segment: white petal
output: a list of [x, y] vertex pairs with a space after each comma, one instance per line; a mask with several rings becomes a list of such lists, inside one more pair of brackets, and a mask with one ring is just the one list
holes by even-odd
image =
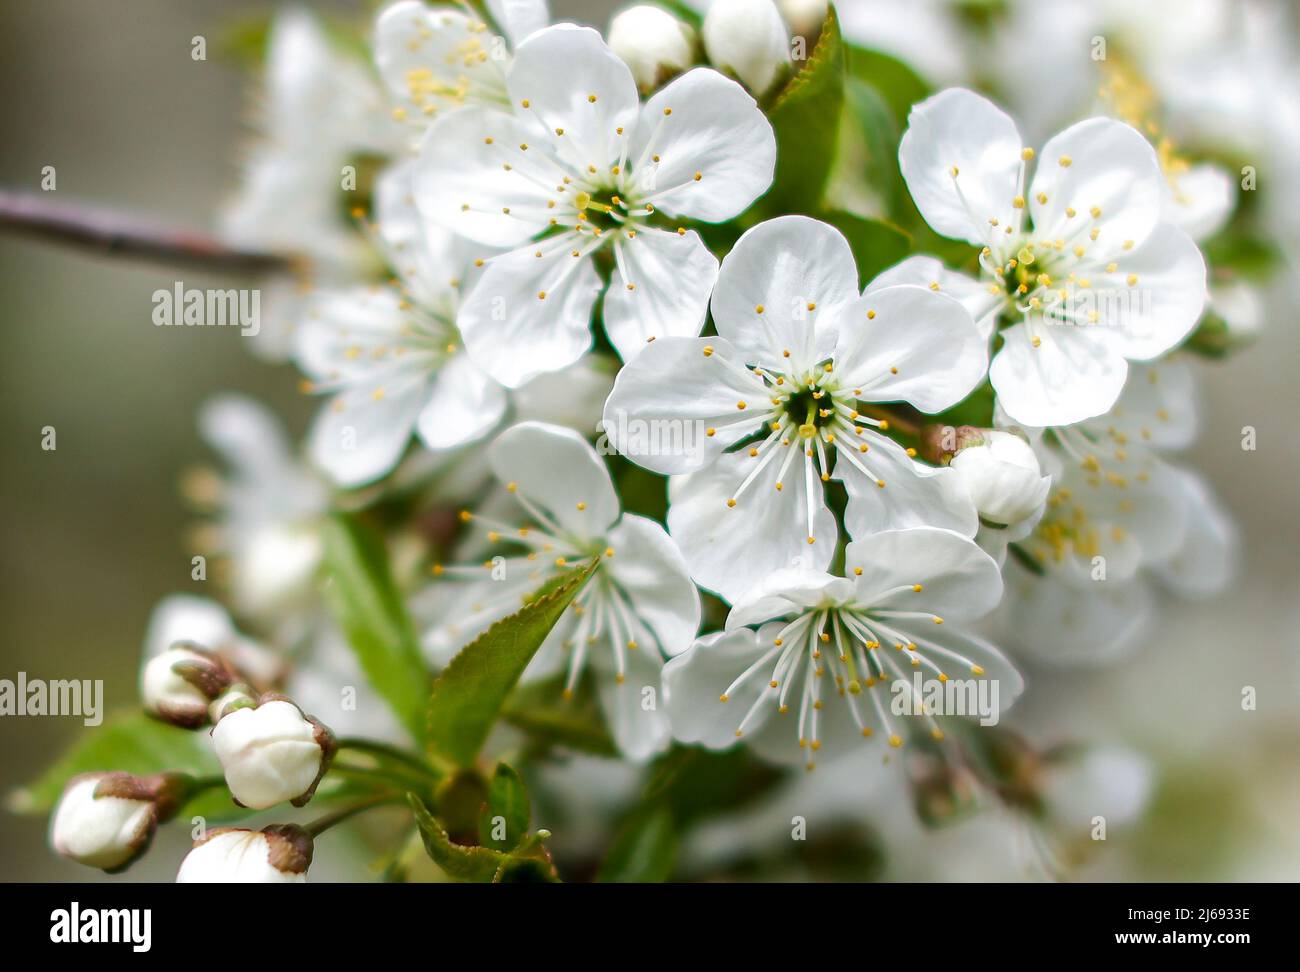
[[484, 256], [491, 255], [479, 244], [472, 244], [422, 217], [415, 204], [414, 181], [419, 160], [412, 158], [387, 167], [377, 178], [375, 185], [375, 230], [392, 266], [396, 270], [413, 300], [426, 310], [450, 315], [453, 310], [460, 280], [465, 276], [475, 253]]
[[1003, 587], [1000, 573], [994, 561], [975, 544], [964, 536], [942, 529], [914, 528], [882, 532], [850, 543], [846, 550], [846, 569], [852, 577], [858, 599], [861, 603], [893, 609], [925, 611], [951, 620], [970, 620], [982, 617], [999, 603]]
[[1141, 245], [1159, 221], [1164, 180], [1153, 148], [1134, 128], [1111, 118], [1092, 118], [1074, 125], [1049, 140], [1042, 149], [1028, 197], [1035, 235], [1050, 240], [1076, 238], [1083, 227], [1099, 229], [1097, 241], [1086, 245], [1093, 262], [1105, 262], [1126, 252], [1123, 244]]
[[168, 650], [177, 642], [185, 640], [213, 650], [221, 649], [237, 636], [230, 614], [217, 601], [186, 594], [172, 594], [160, 601], [151, 615], [144, 641], [144, 656], [149, 659]]
[[497, 479], [504, 484], [514, 483], [521, 496], [539, 505], [563, 528], [580, 539], [600, 538], [620, 516], [620, 506], [605, 464], [582, 436], [570, 429], [536, 422], [523, 422], [503, 432], [489, 447], [489, 459]]
[[597, 692], [608, 729], [621, 754], [632, 763], [642, 763], [668, 748], [673, 736], [665, 704], [661, 700], [653, 707], [646, 707], [646, 699], [654, 699], [660, 693], [662, 661], [653, 650], [638, 650], [627, 652], [627, 668], [623, 681], [619, 682], [611, 673], [601, 673], [597, 680]]
[[1219, 594], [1227, 587], [1236, 572], [1239, 555], [1239, 540], [1235, 524], [1222, 508], [1203, 479], [1193, 473], [1183, 470], [1170, 470], [1176, 477], [1187, 511], [1187, 535], [1181, 548], [1172, 556], [1156, 566], [1156, 573], [1164, 585], [1179, 596], [1191, 600], [1198, 600]]
[[374, 42], [375, 61], [381, 76], [392, 94], [413, 116], [420, 117], [426, 107], [434, 111], [447, 110], [468, 99], [498, 96], [505, 90], [502, 62], [493, 57], [489, 46], [492, 35], [476, 27], [482, 22], [447, 4], [432, 8], [416, 0], [404, 0], [384, 8], [376, 20]]
[[735, 601], [726, 621], [726, 629], [755, 625], [804, 613], [809, 609], [832, 603], [846, 603], [853, 595], [853, 585], [845, 578], [806, 568], [786, 568], [774, 572]]
[[417, 313], [406, 308], [400, 294], [393, 288], [374, 289], [357, 286], [346, 290], [319, 292], [312, 301], [306, 319], [298, 328], [295, 344], [295, 361], [312, 378], [328, 383], [369, 384], [369, 390], [379, 387], [394, 374], [424, 367], [419, 356], [398, 357], [393, 351], [407, 344], [407, 331], [414, 326]]
[[614, 273], [603, 307], [605, 329], [620, 356], [628, 361], [649, 342], [666, 337], [693, 337], [699, 334], [707, 313], [709, 297], [718, 275], [718, 262], [693, 230], [683, 235], [646, 227], [638, 230], [635, 239], [621, 238], [614, 244], [622, 261], [619, 272]]
[[576, 251], [548, 239], [545, 251], [531, 244], [493, 258], [461, 305], [457, 322], [470, 355], [498, 382], [514, 389], [540, 374], [561, 369], [575, 363], [591, 346], [590, 318], [601, 284], [590, 257], [570, 255]]
[[[765, 419], [768, 393], [762, 379], [745, 369], [734, 348], [722, 338], [666, 338], [648, 345], [621, 369], [606, 403], [602, 425], [614, 448], [641, 466], [666, 475], [694, 471], [717, 458], [725, 448], [755, 432]], [[709, 428], [718, 429], [712, 437], [706, 433]], [[746, 409], [737, 408], [740, 402], [746, 402]]]
[[[826, 505], [820, 480], [813, 477], [812, 507], [814, 516], [810, 535], [807, 513], [808, 495], [803, 455], [796, 455], [779, 490], [775, 487], [785, 455], [770, 460], [731, 508], [727, 504], [755, 465], [762, 461], [743, 450], [722, 455], [712, 466], [673, 481], [668, 519], [669, 531], [678, 544], [697, 583], [732, 602], [774, 570], [797, 565], [824, 571], [830, 562], [838, 534], [833, 517]], [[784, 448], [801, 450], [798, 444]]]
[[582, 170], [591, 165], [604, 172], [618, 161], [621, 142], [617, 129], [632, 130], [640, 100], [629, 68], [607, 47], [596, 30], [563, 23], [535, 33], [519, 46], [507, 80], [511, 102], [551, 134], [561, 130], [552, 143], [560, 157]]
[[253, 399], [237, 393], [223, 393], [206, 400], [200, 408], [198, 420], [200, 433], [210, 446], [241, 476], [251, 480], [267, 481], [284, 470], [291, 463], [293, 455], [287, 435], [278, 417], [270, 409]]
[[538, 136], [534, 126], [505, 112], [482, 108], [464, 108], [439, 118], [430, 126], [422, 142], [413, 182], [416, 205], [424, 218], [480, 244], [501, 247], [516, 246], [550, 226], [551, 215], [546, 203], [552, 196], [547, 187], [560, 184], [565, 172], [541, 153], [520, 150]]
[[[759, 635], [748, 627], [709, 635], [699, 639], [684, 653], [668, 661], [663, 670], [663, 699], [675, 739], [685, 743], [699, 743], [711, 749], [723, 749], [736, 744], [736, 729], [770, 680], [770, 669], [760, 668], [731, 691], [726, 702], [720, 700], [733, 681], [759, 660], [768, 648], [759, 641]], [[777, 706], [761, 706], [749, 725], [756, 728], [768, 720]]]
[[869, 294], [886, 287], [902, 284], [912, 284], [929, 288], [958, 300], [973, 317], [985, 341], [992, 337], [997, 311], [1001, 309], [1004, 299], [1001, 294], [991, 294], [987, 284], [965, 274], [948, 269], [939, 259], [922, 255], [914, 255], [885, 270], [868, 284], [865, 293]]
[[513, 46], [517, 46], [532, 33], [543, 28], [550, 23], [550, 15], [547, 0], [488, 0], [488, 8], [494, 19], [502, 28]]
[[1136, 278], [1136, 283], [1120, 294], [1113, 316], [1103, 319], [1120, 352], [1130, 359], [1150, 360], [1177, 346], [1196, 326], [1207, 300], [1205, 263], [1198, 247], [1188, 234], [1169, 223], [1162, 223], [1148, 236], [1146, 242], [1122, 260], [1118, 274], [1130, 275], [1125, 280]]
[[[926, 526], [953, 530], [969, 537], [976, 533], [978, 516], [968, 493], [954, 470], [927, 466], [910, 458], [901, 446], [881, 434], [866, 432], [857, 442], [868, 445], [868, 453], [861, 453], [853, 443], [843, 444], [837, 452], [833, 476], [843, 482], [849, 498], [844, 522], [851, 536], [860, 540], [879, 530]], [[847, 458], [844, 450], [854, 450]]]
[[[858, 275], [852, 251], [842, 233], [827, 224], [802, 216], [786, 216], [759, 224], [745, 233], [723, 260], [711, 305], [718, 333], [733, 343], [749, 364], [770, 363], [782, 370], [810, 367], [829, 356], [835, 341], [834, 324], [841, 310], [858, 298]], [[785, 350], [791, 351], [791, 361], [781, 359]]]
[[517, 414], [553, 424], [566, 426], [585, 433], [598, 428], [602, 408], [612, 389], [614, 377], [602, 358], [589, 354], [565, 369], [540, 375], [512, 392], [511, 399]]
[[627, 514], [606, 536], [614, 555], [601, 562], [604, 571], [628, 598], [635, 617], [649, 627], [664, 655], [671, 657], [686, 649], [695, 637], [700, 621], [700, 600], [682, 555], [665, 530], [657, 522], [632, 514]]
[[370, 483], [392, 470], [400, 459], [413, 432], [417, 418], [428, 399], [429, 383], [427, 378], [407, 381], [395, 387], [355, 388], [340, 392], [319, 410], [308, 433], [308, 450], [313, 462], [337, 484], [350, 488]]
[[[960, 628], [918, 625], [916, 621], [896, 622], [892, 624], [903, 634], [913, 638], [927, 640], [959, 654], [983, 670], [983, 674], [976, 676], [979, 681], [987, 681], [997, 686], [997, 714], [1004, 712], [1022, 695], [1024, 687], [1023, 678], [1013, 662], [997, 647], [985, 639]], [[933, 650], [927, 651], [922, 643], [920, 653], [934, 661], [946, 675], [956, 678], [969, 678], [973, 671], [961, 671], [960, 662], [946, 658]]]
[[1176, 356], [1147, 363], [1130, 363], [1127, 382], [1121, 395], [1111, 412], [1096, 419], [1096, 425], [1114, 430], [1130, 440], [1156, 449], [1169, 450], [1184, 449], [1192, 443], [1198, 430], [1197, 391], [1189, 362], [1183, 357]]
[[1127, 364], [1107, 335], [1094, 328], [1048, 325], [1040, 320], [1034, 330], [1041, 343], [1035, 348], [1023, 323], [1001, 331], [1005, 343], [990, 365], [989, 376], [1002, 408], [1016, 422], [1035, 427], [1071, 424], [1106, 412], [1118, 399], [1127, 375]]
[[1237, 196], [1236, 183], [1230, 173], [1215, 165], [1207, 163], [1193, 166], [1185, 171], [1168, 177], [1166, 183], [1166, 193], [1163, 208], [1163, 219], [1174, 223], [1198, 241], [1210, 238], [1224, 226], [1235, 208]]
[[928, 224], [939, 234], [983, 246], [992, 232], [988, 220], [997, 219], [1000, 225], [1012, 225], [1015, 212], [1013, 206], [1021, 163], [1022, 141], [1013, 119], [989, 101], [967, 89], [950, 88], [913, 107], [899, 150], [900, 169], [915, 202]]
[[727, 221], [743, 212], [771, 186], [776, 158], [775, 134], [753, 98], [739, 84], [710, 69], [697, 68], [674, 80], [648, 101], [640, 113], [629, 154], [632, 160], [646, 159], [651, 169], [652, 182], [636, 168], [640, 183], [652, 192], [655, 206], [666, 214], [713, 222]]
[[499, 423], [506, 411], [506, 391], [471, 360], [467, 354], [454, 354], [434, 377], [429, 395], [417, 421], [417, 432], [426, 446], [434, 450], [455, 448], [483, 437]]
[[834, 370], [845, 385], [862, 391], [854, 397], [870, 402], [907, 401], [926, 413], [937, 413], [962, 401], [983, 379], [988, 368], [987, 345], [966, 308], [955, 299], [920, 286], [902, 285], [873, 290], [840, 313]]

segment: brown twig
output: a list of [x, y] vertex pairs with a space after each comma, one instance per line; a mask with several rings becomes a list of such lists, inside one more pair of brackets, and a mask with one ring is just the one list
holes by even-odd
[[247, 274], [260, 274], [288, 271], [292, 265], [291, 259], [282, 255], [233, 248], [207, 234], [161, 226], [111, 210], [71, 203], [53, 202], [47, 194], [18, 192], [0, 188], [0, 230], [10, 230], [58, 243], [69, 244], [106, 255], [139, 258], [160, 263]]

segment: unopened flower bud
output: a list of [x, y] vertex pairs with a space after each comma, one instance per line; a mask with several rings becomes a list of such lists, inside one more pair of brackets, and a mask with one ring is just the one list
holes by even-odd
[[710, 60], [717, 67], [735, 75], [756, 95], [761, 95], [770, 89], [781, 72], [790, 65], [789, 35], [773, 0], [716, 0], [709, 8], [702, 27], [703, 41]]
[[182, 862], [177, 875], [177, 883], [305, 883], [313, 852], [313, 839], [307, 831], [294, 825], [271, 825], [260, 831], [230, 828], [214, 830], [196, 844]]
[[197, 645], [180, 643], [148, 660], [141, 671], [140, 690], [145, 710], [177, 726], [192, 728], [205, 724], [209, 718], [209, 704], [231, 684], [230, 673], [217, 656]]
[[323, 724], [303, 714], [295, 704], [281, 696], [268, 695], [255, 707], [228, 708], [212, 731], [213, 744], [232, 795], [241, 806], [263, 810], [286, 800], [300, 807], [310, 800], [320, 779], [328, 768], [336, 747], [333, 735]]
[[51, 817], [50, 841], [57, 853], [82, 864], [112, 872], [124, 869], [147, 849], [158, 823], [173, 816], [187, 789], [187, 778], [173, 774], [140, 777], [118, 772], [82, 774], [69, 781]]
[[638, 86], [644, 94], [653, 90], [669, 78], [691, 66], [694, 60], [695, 32], [690, 26], [659, 7], [651, 5], [638, 5], [625, 9], [611, 20], [608, 36], [608, 45], [629, 67]]
[[1046, 501], [1051, 482], [1050, 477], [1044, 476], [1033, 449], [1019, 436], [1005, 432], [987, 430], [981, 433], [982, 441], [973, 442], [960, 450], [949, 465], [957, 472], [983, 520], [1000, 525], [1015, 525], [1035, 515]]
[[814, 38], [819, 34], [828, 14], [829, 0], [777, 0], [780, 12], [793, 35], [809, 38]]
[[211, 702], [209, 706], [209, 717], [214, 726], [229, 711], [243, 707], [257, 707], [257, 697], [250, 686], [244, 683], [237, 683], [232, 685], [223, 693]]

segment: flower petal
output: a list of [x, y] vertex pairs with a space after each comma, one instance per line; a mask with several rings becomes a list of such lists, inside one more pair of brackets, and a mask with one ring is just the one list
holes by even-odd
[[[712, 299], [712, 310], [718, 332], [739, 350], [748, 364], [772, 364], [782, 371], [810, 367], [829, 356], [835, 341], [834, 324], [841, 310], [858, 298], [858, 275], [852, 251], [845, 237], [832, 226], [804, 216], [785, 216], [762, 223], [743, 234], [723, 261]], [[783, 351], [791, 351], [791, 361], [783, 361]]]
[[501, 247], [517, 246], [550, 226], [551, 213], [546, 203], [552, 199], [546, 187], [562, 183], [564, 171], [541, 153], [519, 150], [537, 135], [534, 127], [508, 113], [484, 108], [465, 108], [436, 119], [423, 138], [413, 180], [413, 191], [417, 207], [424, 218], [482, 245]]
[[[766, 403], [768, 393], [762, 379], [745, 369], [734, 348], [722, 338], [665, 338], [648, 345], [620, 370], [605, 406], [602, 426], [616, 450], [647, 469], [667, 475], [694, 471], [716, 459], [728, 446], [754, 433], [763, 423], [768, 412], [759, 406]], [[706, 433], [709, 428], [718, 429], [712, 437]], [[746, 402], [746, 409], [737, 408], [740, 402]]]
[[[771, 648], [750, 628], [740, 628], [701, 637], [685, 652], [668, 661], [662, 673], [663, 702], [670, 720], [674, 737], [684, 743], [699, 743], [711, 749], [726, 749], [737, 742], [737, 727], [768, 685], [770, 669], [760, 667], [732, 689], [732, 682], [753, 665]], [[777, 706], [761, 706], [750, 723], [756, 728], [768, 720]], [[730, 688], [726, 703], [720, 697]]]
[[876, 607], [924, 611], [951, 620], [973, 620], [990, 612], [999, 603], [1003, 587], [1001, 575], [995, 562], [972, 541], [961, 535], [943, 529], [913, 528], [878, 533], [850, 543], [846, 550], [846, 571], [854, 577], [853, 583], [859, 602]]
[[869, 283], [864, 293], [870, 294], [884, 288], [902, 284], [912, 284], [925, 287], [958, 300], [972, 316], [986, 342], [992, 335], [998, 311], [1002, 308], [1004, 299], [1001, 293], [990, 293], [988, 285], [975, 278], [949, 269], [938, 259], [922, 255], [914, 255], [885, 270]]
[[432, 8], [417, 0], [402, 0], [383, 9], [376, 20], [374, 38], [374, 56], [380, 75], [399, 105], [416, 117], [454, 108], [468, 99], [501, 96], [505, 88], [502, 64], [483, 43], [492, 36], [481, 29], [481, 21], [449, 5]]
[[[670, 487], [669, 530], [683, 554], [696, 582], [732, 602], [774, 570], [798, 565], [824, 571], [830, 562], [838, 533], [833, 516], [826, 505], [820, 480], [813, 477], [811, 504], [802, 455], [794, 458], [780, 490], [775, 489], [784, 459], [780, 455], [767, 462], [738, 499], [735, 493], [762, 458], [754, 458], [746, 450], [722, 455], [713, 465], [675, 480]], [[812, 533], [807, 522], [809, 505], [813, 512]], [[787, 447], [768, 447], [800, 450], [798, 443]]]
[[736, 600], [727, 617], [726, 626], [728, 630], [738, 627], [756, 625], [797, 614], [830, 602], [844, 603], [852, 596], [853, 586], [847, 579], [816, 570], [797, 567], [777, 570]]
[[1190, 601], [1218, 595], [1227, 587], [1236, 572], [1239, 550], [1239, 538], [1233, 521], [1221, 507], [1203, 479], [1190, 471], [1171, 469], [1187, 513], [1188, 532], [1182, 546], [1171, 556], [1157, 565], [1155, 571], [1162, 583], [1177, 595]]
[[1157, 156], [1148, 141], [1131, 126], [1110, 118], [1092, 118], [1071, 126], [1045, 143], [1030, 189], [1028, 202], [1037, 238], [1075, 240], [1083, 229], [1098, 230], [1096, 241], [1087, 246], [1088, 255], [1095, 263], [1120, 258], [1128, 247], [1142, 244], [1158, 224], [1164, 188]]
[[661, 688], [662, 658], [652, 650], [627, 652], [627, 669], [621, 682], [611, 673], [602, 673], [597, 679], [597, 693], [609, 732], [623, 757], [634, 763], [643, 763], [668, 748], [673, 737], [668, 715], [659, 699], [649, 708], [646, 700], [656, 700]]
[[519, 45], [507, 81], [511, 102], [535, 121], [538, 128], [547, 131], [558, 156], [581, 170], [590, 165], [603, 172], [618, 162], [622, 141], [616, 132], [621, 128], [629, 132], [636, 121], [639, 99], [630, 69], [607, 47], [597, 30], [561, 23], [539, 31]]
[[487, 0], [489, 11], [496, 22], [505, 32], [512, 46], [517, 46], [532, 33], [545, 27], [550, 23], [550, 13], [547, 0]]
[[603, 310], [605, 329], [620, 356], [628, 361], [649, 342], [666, 337], [693, 337], [699, 334], [707, 313], [709, 297], [718, 275], [718, 262], [694, 231], [681, 235], [647, 227], [636, 230], [635, 239], [620, 238], [614, 244], [620, 263], [606, 295]]
[[565, 245], [556, 247], [554, 240], [547, 240], [545, 251], [540, 244], [510, 251], [491, 260], [459, 310], [457, 322], [470, 355], [498, 382], [515, 389], [541, 373], [560, 370], [576, 362], [591, 347], [590, 318], [601, 284], [590, 259]]
[[1216, 165], [1206, 163], [1193, 166], [1181, 173], [1167, 178], [1162, 217], [1165, 221], [1172, 222], [1198, 241], [1210, 238], [1224, 226], [1235, 208], [1237, 197], [1236, 183], [1228, 172]]
[[987, 345], [966, 308], [956, 299], [920, 286], [902, 285], [873, 290], [841, 312], [834, 358], [834, 371], [848, 387], [862, 390], [857, 399], [871, 402], [908, 401], [923, 412], [937, 413], [962, 401], [983, 379], [988, 368]]
[[1128, 275], [1125, 281], [1134, 281], [1126, 291], [1121, 291], [1113, 313], [1105, 322], [1119, 352], [1131, 359], [1151, 360], [1177, 346], [1196, 326], [1207, 301], [1205, 262], [1198, 247], [1187, 233], [1169, 223], [1161, 223], [1147, 238], [1145, 242], [1123, 260], [1118, 272]]
[[772, 185], [776, 155], [775, 133], [764, 114], [742, 86], [709, 68], [697, 68], [675, 79], [647, 102], [639, 117], [629, 153], [631, 160], [646, 160], [633, 170], [639, 176], [643, 165], [649, 165], [653, 181], [640, 177], [640, 184], [653, 193], [654, 205], [668, 215], [721, 223], [742, 213]]
[[489, 447], [489, 461], [498, 480], [504, 484], [514, 484], [519, 494], [542, 507], [564, 530], [584, 540], [602, 537], [619, 517], [620, 505], [605, 465], [585, 439], [572, 429], [536, 422], [523, 422], [503, 432]]
[[308, 434], [308, 450], [313, 462], [340, 486], [351, 488], [369, 483], [385, 475], [396, 466], [405, 449], [429, 394], [429, 383], [427, 377], [416, 380], [407, 380], [395, 387], [379, 386], [371, 390], [365, 387], [351, 387], [340, 392], [317, 413]]
[[1189, 362], [1184, 358], [1175, 356], [1151, 362], [1130, 364], [1127, 381], [1118, 402], [1110, 412], [1096, 420], [1097, 426], [1104, 426], [1109, 434], [1161, 450], [1179, 450], [1191, 445], [1199, 428], [1197, 409], [1197, 391]]
[[628, 599], [634, 616], [651, 630], [663, 654], [672, 657], [684, 651], [695, 637], [700, 621], [700, 600], [682, 555], [663, 527], [652, 520], [632, 514], [625, 514], [620, 522], [606, 536], [613, 554], [603, 562], [603, 570]]
[[417, 432], [426, 446], [434, 450], [455, 448], [483, 437], [499, 423], [505, 413], [507, 403], [505, 390], [473, 362], [467, 354], [454, 354], [434, 377], [428, 399], [417, 420]]
[[1041, 342], [1034, 346], [1025, 324], [1018, 324], [1001, 332], [1005, 343], [990, 365], [989, 376], [1002, 408], [1014, 422], [1035, 427], [1072, 424], [1107, 412], [1120, 396], [1127, 374], [1127, 364], [1114, 345], [1110, 334], [1082, 326], [1049, 325], [1039, 319], [1035, 332]]
[[988, 242], [992, 231], [988, 220], [996, 219], [1001, 226], [1015, 223], [1014, 203], [1021, 164], [1022, 140], [1013, 120], [990, 101], [964, 88], [949, 88], [912, 107], [908, 127], [899, 146], [900, 169], [915, 202], [926, 222], [939, 234], [981, 245]]
[[843, 482], [849, 497], [844, 520], [850, 536], [860, 540], [879, 530], [926, 526], [949, 529], [969, 537], [975, 534], [978, 524], [977, 511], [955, 470], [931, 467], [915, 461], [894, 441], [874, 432], [865, 432], [859, 443], [868, 445], [868, 453], [862, 453], [851, 443], [838, 447], [833, 477]]

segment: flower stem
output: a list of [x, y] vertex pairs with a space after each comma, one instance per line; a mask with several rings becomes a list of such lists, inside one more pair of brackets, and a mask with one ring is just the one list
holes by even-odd
[[436, 770], [415, 754], [383, 742], [357, 737], [345, 737], [338, 741], [339, 749], [350, 749], [376, 757], [377, 759], [394, 761], [436, 781], [442, 777]]
[[157, 225], [107, 209], [51, 201], [46, 193], [22, 193], [0, 188], [0, 230], [10, 230], [111, 255], [139, 258], [165, 264], [252, 274], [288, 271], [292, 261], [283, 255], [236, 249], [207, 234]]
[[304, 830], [314, 838], [339, 823], [362, 812], [387, 803], [394, 803], [404, 800], [404, 795], [390, 791], [379, 794], [328, 814], [304, 826]]

